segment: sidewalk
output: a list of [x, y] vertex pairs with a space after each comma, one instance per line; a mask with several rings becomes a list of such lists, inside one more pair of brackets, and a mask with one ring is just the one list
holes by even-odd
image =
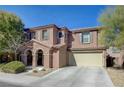
[[41, 77], [33, 76], [27, 74], [31, 73], [31, 70], [30, 70], [27, 72], [25, 72], [17, 74], [12, 74], [0, 72], [0, 82], [4, 82], [10, 84], [16, 85], [18, 86], [31, 87], [35, 85], [30, 85], [34, 83], [34, 82], [38, 82], [42, 79], [49, 76], [50, 75], [54, 73], [55, 73], [61, 69], [57, 69], [59, 70], [56, 70], [45, 75]]
[[4, 73], [0, 72], [0, 81], [5, 82], [12, 84], [24, 86], [27, 87], [25, 86], [29, 87], [28, 86], [30, 87], [30, 83], [36, 82], [38, 80], [42, 78], [40, 77], [39, 77], [24, 75], [27, 73], [19, 74], [12, 74]]

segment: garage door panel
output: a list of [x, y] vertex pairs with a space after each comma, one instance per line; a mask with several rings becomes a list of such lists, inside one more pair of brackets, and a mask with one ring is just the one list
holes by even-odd
[[103, 66], [103, 62], [101, 61], [103, 61], [102, 57], [103, 59], [103, 54], [101, 53], [70, 53], [69, 56], [69, 63], [70, 65], [83, 66]]

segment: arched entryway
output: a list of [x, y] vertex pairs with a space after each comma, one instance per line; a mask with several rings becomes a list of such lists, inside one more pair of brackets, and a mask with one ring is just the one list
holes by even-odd
[[33, 51], [29, 50], [27, 52], [27, 64], [28, 66], [32, 66], [32, 52]]
[[38, 50], [37, 53], [37, 66], [43, 66], [43, 51], [42, 50]]

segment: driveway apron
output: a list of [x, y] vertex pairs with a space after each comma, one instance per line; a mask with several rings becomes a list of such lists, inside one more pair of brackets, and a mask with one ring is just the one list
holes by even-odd
[[113, 85], [113, 84], [105, 69], [102, 67], [77, 67], [73, 66], [75, 67], [66, 67], [59, 70], [55, 72], [40, 79], [36, 82], [34, 82], [30, 85], [33, 86], [37, 86], [41, 87], [39, 86], [46, 87], [112, 87]]

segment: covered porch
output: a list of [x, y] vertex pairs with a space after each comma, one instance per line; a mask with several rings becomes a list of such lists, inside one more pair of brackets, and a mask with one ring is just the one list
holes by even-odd
[[19, 49], [18, 54], [18, 60], [22, 61], [27, 67], [31, 67], [33, 68], [38, 67], [42, 67], [51, 68], [52, 66], [52, 59], [51, 48], [44, 45], [43, 44], [36, 41], [30, 41], [28, 42]]

